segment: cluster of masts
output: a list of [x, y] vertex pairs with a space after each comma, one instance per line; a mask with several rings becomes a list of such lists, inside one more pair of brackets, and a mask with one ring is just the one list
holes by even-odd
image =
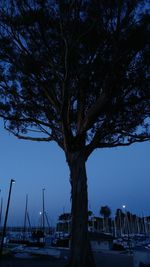
[[[0, 225], [2, 228], [2, 236], [1, 240], [0, 253], [2, 253], [4, 241], [5, 235], [6, 237], [6, 232], [7, 222], [9, 210], [11, 195], [12, 190], [12, 186], [15, 182], [15, 180], [13, 179], [11, 179], [10, 182], [9, 192], [8, 197], [6, 209], [4, 220], [4, 224], [2, 226], [2, 221], [3, 203], [3, 199], [1, 196], [0, 207]], [[41, 227], [44, 234], [45, 230], [45, 223], [47, 223], [47, 224], [50, 229], [50, 226], [47, 214], [45, 210], [45, 198], [44, 194], [45, 192], [45, 188], [43, 188], [42, 191], [42, 211], [39, 212], [41, 220], [40, 229]], [[26, 195], [25, 213], [24, 216], [24, 228], [23, 226], [24, 238], [25, 238], [26, 231], [27, 227], [27, 223], [30, 229], [32, 228], [31, 225], [28, 209], [28, 194], [26, 194]], [[0, 188], [0, 192], [1, 194], [1, 190]]]
[[[47, 223], [48, 228], [50, 228], [50, 225], [47, 214], [45, 210], [45, 197], [44, 192], [45, 194], [45, 188], [43, 188], [42, 191], [42, 211], [39, 212], [40, 218], [40, 224], [39, 222], [40, 227], [43, 231], [44, 234], [45, 230], [45, 224]], [[29, 215], [28, 208], [28, 193], [26, 196], [25, 214], [24, 217], [24, 234], [26, 233], [27, 225], [28, 224], [30, 230], [32, 228]]]

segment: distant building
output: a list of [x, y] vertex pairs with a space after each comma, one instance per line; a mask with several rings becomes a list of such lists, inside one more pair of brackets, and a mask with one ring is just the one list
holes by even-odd
[[71, 214], [69, 213], [64, 213], [60, 215], [56, 226], [56, 232], [60, 233], [61, 235], [61, 233], [65, 234], [69, 234], [71, 230]]
[[[69, 213], [64, 213], [60, 215], [56, 226], [56, 231], [61, 234], [62, 233], [67, 233], [69, 234], [71, 230], [71, 214]], [[98, 217], [94, 216], [93, 217], [93, 213], [90, 213], [88, 220], [88, 231], [91, 232], [102, 232], [103, 230], [103, 218]]]
[[110, 250], [113, 248], [113, 239], [114, 239], [112, 235], [110, 235], [102, 233], [90, 232], [89, 235], [91, 243], [91, 247], [93, 251]]
[[[89, 233], [89, 237], [91, 245], [92, 250], [96, 252], [103, 250], [111, 250], [113, 247], [113, 240], [114, 238], [110, 235], [102, 233], [90, 232]], [[60, 234], [60, 237], [56, 239], [53, 245], [59, 247], [69, 247], [70, 245], [70, 235], [62, 237]]]
[[99, 217], [94, 216], [90, 216], [88, 220], [88, 228], [89, 232], [102, 232], [103, 228], [103, 219]]
[[[89, 237], [91, 242], [91, 246], [93, 251], [108, 250], [112, 249], [113, 243], [113, 237], [109, 234], [105, 234], [101, 231], [103, 231], [103, 225], [104, 223], [103, 218], [98, 217], [94, 216], [92, 212], [89, 212], [88, 221], [88, 225]], [[68, 247], [70, 243], [71, 222], [71, 214], [69, 213], [64, 213], [60, 215], [56, 226], [56, 234], [57, 238], [56, 242], [56, 246]]]

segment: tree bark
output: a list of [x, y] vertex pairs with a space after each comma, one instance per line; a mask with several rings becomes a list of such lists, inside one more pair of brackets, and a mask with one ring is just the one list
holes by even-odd
[[91, 249], [88, 233], [88, 204], [87, 181], [86, 169], [85, 165], [86, 159], [82, 153], [75, 152], [71, 157], [68, 162], [70, 170], [71, 175], [70, 176], [71, 187], [72, 209], [72, 218], [71, 239], [70, 256], [69, 267], [94, 267], [95, 265], [94, 258]]

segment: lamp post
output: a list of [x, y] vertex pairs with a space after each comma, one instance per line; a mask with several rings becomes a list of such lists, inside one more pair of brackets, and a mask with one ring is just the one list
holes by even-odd
[[40, 211], [39, 214], [39, 219], [38, 226], [40, 229], [41, 231], [42, 229], [42, 211]]
[[130, 236], [130, 229], [129, 231], [130, 227], [129, 222], [128, 215], [126, 211], [126, 205], [124, 205], [122, 206], [125, 211], [125, 215], [127, 226], [127, 231], [128, 239], [129, 253], [131, 253], [131, 249]]
[[0, 251], [0, 255], [2, 255], [3, 250], [4, 240], [6, 232], [6, 228], [8, 215], [10, 201], [12, 186], [12, 184], [16, 182], [15, 181], [14, 179], [11, 179], [10, 184], [9, 193], [8, 197], [7, 206], [6, 210], [4, 223], [2, 236], [1, 243]]

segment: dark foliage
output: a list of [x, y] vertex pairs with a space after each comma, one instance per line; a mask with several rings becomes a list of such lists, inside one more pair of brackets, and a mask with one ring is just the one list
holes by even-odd
[[71, 214], [69, 213], [64, 213], [59, 216], [59, 220], [67, 221], [71, 219]]
[[[5, 128], [14, 133], [16, 137], [40, 141], [47, 141], [54, 140], [66, 151], [77, 151], [83, 148], [88, 156], [95, 149], [99, 147], [111, 147], [130, 144], [134, 142], [149, 140], [149, 133], [148, 129], [150, 110], [150, 91], [148, 85], [149, 76], [148, 71], [148, 55], [149, 51], [148, 40], [148, 25], [149, 17], [145, 9], [140, 8], [142, 15], [138, 11], [139, 4], [143, 4], [147, 1], [65, 1], [40, 1], [36, 0], [30, 1], [13, 1], [9, 0], [7, 6], [0, 8], [0, 116], [5, 119]], [[29, 136], [32, 131], [33, 135]]]
[[100, 213], [104, 218], [108, 218], [111, 214], [111, 209], [107, 206], [102, 206], [100, 209]]

